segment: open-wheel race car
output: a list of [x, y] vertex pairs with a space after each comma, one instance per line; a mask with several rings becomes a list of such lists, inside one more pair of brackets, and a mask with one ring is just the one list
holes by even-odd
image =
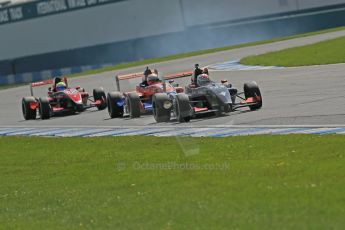
[[[181, 87], [164, 82], [159, 79], [158, 75], [158, 71], [152, 71], [147, 69], [150, 73], [145, 76], [145, 72], [143, 73], [136, 73], [124, 75], [117, 75], [115, 78], [117, 91], [109, 92], [107, 96], [108, 111], [111, 118], [124, 117], [137, 118], [144, 114], [148, 113], [152, 113], [155, 101], [156, 94], [163, 93], [169, 97], [171, 95], [177, 95], [185, 90]], [[121, 83], [125, 81], [136, 80], [138, 79], [143, 79], [138, 82], [132, 83], [136, 86], [129, 86], [129, 88], [134, 88], [136, 89], [125, 92], [121, 92]], [[167, 102], [163, 107], [167, 108], [173, 107], [172, 106], [171, 102]]]
[[[84, 89], [80, 87], [68, 87], [67, 78], [56, 77], [54, 79], [31, 83], [30, 88], [31, 96], [29, 96], [22, 98], [22, 110], [25, 120], [29, 120], [36, 119], [37, 113], [41, 119], [48, 119], [53, 116], [60, 115], [66, 115], [78, 113], [85, 111], [87, 109], [95, 107], [99, 110], [104, 110], [107, 106], [106, 99], [106, 95], [102, 87], [93, 90], [93, 96], [90, 96], [88, 92]], [[34, 96], [33, 89], [35, 87], [46, 85], [52, 84], [52, 86], [48, 88], [48, 92], [46, 97], [40, 97], [38, 98]]]
[[[252, 110], [256, 110], [262, 108], [262, 98], [260, 90], [256, 82], [244, 83], [243, 92], [238, 92], [238, 89], [233, 88], [231, 84], [228, 84], [226, 80], [222, 80], [221, 83], [217, 83], [210, 80], [207, 74], [200, 74], [197, 78], [198, 81], [185, 87], [185, 93], [179, 95], [174, 97], [166, 93], [155, 94], [153, 107], [154, 117], [157, 122], [167, 121], [171, 120], [169, 114], [174, 114], [179, 122], [187, 122], [192, 118], [200, 114], [211, 113], [218, 115], [225, 114], [242, 107], [248, 107]], [[186, 77], [192, 77], [194, 72], [186, 72], [179, 74], [173, 74], [165, 77], [165, 80], [171, 80], [175, 78]], [[170, 103], [174, 105], [169, 108], [163, 106]]]

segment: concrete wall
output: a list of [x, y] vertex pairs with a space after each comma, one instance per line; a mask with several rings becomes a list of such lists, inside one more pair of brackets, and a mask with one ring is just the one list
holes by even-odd
[[[0, 24], [0, 75], [39, 71], [43, 69], [55, 69], [107, 63], [119, 63], [185, 52], [253, 41], [305, 32], [337, 26], [345, 25], [345, 0], [239, 0], [123, 0], [102, 5], [44, 16], [32, 19]], [[321, 8], [303, 15], [306, 9], [327, 6], [336, 4], [344, 4], [335, 6], [330, 12]], [[262, 17], [258, 20], [249, 20], [254, 17]]]
[[310, 8], [315, 7], [325, 6], [339, 4], [345, 3], [345, 1], [343, 0], [298, 0], [296, 1], [297, 3], [299, 8], [302, 9]]
[[185, 12], [185, 20], [187, 26], [191, 26], [200, 25], [245, 18], [270, 14], [274, 13], [278, 13], [297, 10], [295, 0], [285, 0], [286, 4], [281, 5], [278, 3], [282, 2], [278, 0], [262, 0], [258, 1], [248, 0], [231, 0], [233, 1], [225, 0], [183, 0], [183, 8]]
[[[31, 55], [98, 45], [103, 44], [168, 33], [172, 33], [184, 30], [180, 7], [177, 1], [173, 0], [132, 0], [89, 8], [81, 10], [57, 14], [49, 16], [2, 25], [0, 27], [0, 60], [11, 59]], [[156, 13], [155, 9], [160, 9]], [[151, 11], [152, 15], [147, 14]]]
[[258, 1], [248, 0], [129, 0], [75, 11], [62, 13], [19, 22], [0, 25], [0, 60], [5, 60], [32, 55], [92, 46], [158, 35], [183, 31], [187, 27], [216, 23], [227, 21], [290, 11], [340, 3], [345, 3], [345, 0], [262, 0]]
[[316, 7], [345, 3], [345, 0], [183, 0], [182, 3], [186, 25], [188, 26], [192, 26], [215, 23], [258, 16], [281, 13], [292, 11], [308, 9]]

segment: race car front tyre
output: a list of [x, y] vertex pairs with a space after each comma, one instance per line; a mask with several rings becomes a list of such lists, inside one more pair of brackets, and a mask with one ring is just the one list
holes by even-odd
[[102, 103], [98, 105], [97, 104], [97, 109], [100, 110], [104, 110], [107, 106], [107, 98], [104, 90], [101, 86], [100, 88], [94, 89], [93, 92], [93, 96], [95, 101], [100, 100]]
[[238, 91], [237, 89], [233, 88], [229, 88], [229, 92], [231, 97], [232, 103], [235, 104], [236, 103], [236, 99]]
[[157, 93], [153, 95], [152, 102], [153, 112], [154, 118], [156, 121], [157, 122], [166, 122], [170, 121], [172, 105], [172, 103], [168, 95], [164, 93]]
[[128, 107], [128, 111], [131, 118], [136, 118], [140, 117], [141, 114], [140, 109], [141, 103], [139, 95], [136, 93], [128, 93], [126, 98]]
[[123, 115], [123, 97], [121, 93], [119, 92], [109, 92], [107, 97], [108, 111], [110, 117], [113, 118], [122, 117]]
[[224, 105], [224, 112], [226, 113], [230, 113], [233, 109], [232, 108], [232, 104], [228, 104]]
[[32, 109], [31, 105], [38, 103], [34, 97], [24, 97], [22, 100], [22, 112], [25, 120], [32, 120], [36, 119], [36, 113], [37, 115], [36, 108]]
[[191, 113], [192, 109], [190, 104], [188, 95], [184, 94], [185, 93], [181, 93], [176, 95], [176, 100], [175, 111], [178, 122], [189, 122], [191, 118]]
[[51, 116], [51, 107], [49, 101], [49, 99], [47, 98], [39, 98], [39, 111], [40, 117], [42, 120], [45, 119], [49, 119]]
[[256, 82], [252, 81], [254, 82], [246, 83], [244, 85], [244, 91], [245, 97], [246, 99], [250, 97], [259, 98], [259, 100], [256, 104], [252, 105], [249, 106], [250, 110], [254, 111], [255, 110], [260, 109], [262, 106], [262, 98], [260, 90]]

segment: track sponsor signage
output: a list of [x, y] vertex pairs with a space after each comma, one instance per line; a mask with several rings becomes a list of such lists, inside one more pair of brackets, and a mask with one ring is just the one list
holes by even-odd
[[40, 1], [30, 2], [28, 3], [6, 7], [4, 8], [0, 8], [0, 25], [4, 24], [18, 21], [31, 19], [39, 17], [44, 16], [72, 11], [101, 5], [106, 4], [124, 1], [127, 0], [42, 0]]

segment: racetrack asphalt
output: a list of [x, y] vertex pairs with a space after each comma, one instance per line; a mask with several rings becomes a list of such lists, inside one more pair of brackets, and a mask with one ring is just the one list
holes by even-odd
[[[29, 95], [29, 86], [24, 86], [0, 91], [0, 127], [97, 127], [166, 126], [187, 126], [191, 127], [218, 126], [302, 126], [312, 125], [321, 127], [343, 125], [345, 124], [345, 108], [344, 104], [345, 88], [345, 64], [336, 64], [332, 65], [302, 67], [267, 70], [233, 71], [215, 71], [210, 73], [210, 77], [215, 81], [226, 79], [241, 91], [244, 82], [255, 80], [259, 85], [263, 96], [263, 106], [261, 110], [252, 112], [245, 108], [220, 117], [208, 117], [193, 119], [189, 124], [173, 122], [157, 124], [151, 115], [144, 115], [140, 118], [136, 119], [123, 118], [119, 119], [110, 119], [107, 110], [101, 111], [93, 109], [77, 115], [61, 117], [54, 117], [49, 120], [43, 120], [25, 121], [22, 115], [21, 106], [21, 98]], [[329, 33], [283, 41], [274, 43], [248, 47], [160, 63], [150, 65], [151, 68], [157, 68], [161, 73], [166, 74], [193, 70], [194, 63], [198, 63], [203, 66], [240, 59], [246, 56], [284, 49], [313, 43], [338, 37], [345, 36], [345, 31]], [[73, 86], [80, 85], [91, 93], [93, 88], [103, 86], [106, 92], [115, 90], [114, 75], [144, 71], [145, 66], [140, 66], [119, 71], [113, 71], [105, 73], [69, 79], [69, 84]], [[35, 89], [35, 96], [45, 96], [48, 85]], [[175, 81], [185, 86], [191, 80], [186, 78]], [[132, 87], [140, 82], [139, 78], [137, 83], [132, 82]]]

